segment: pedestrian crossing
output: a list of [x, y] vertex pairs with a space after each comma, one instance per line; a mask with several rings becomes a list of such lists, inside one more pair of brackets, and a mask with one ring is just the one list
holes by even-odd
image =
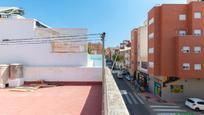
[[183, 109], [179, 106], [173, 105], [150, 105], [150, 108], [158, 115], [178, 115], [180, 113], [186, 113], [187, 111]]
[[131, 92], [129, 92], [125, 90], [120, 90], [121, 93], [123, 97], [126, 102], [132, 105], [133, 104], [137, 105], [138, 104], [144, 104], [144, 103], [140, 97], [136, 94]]

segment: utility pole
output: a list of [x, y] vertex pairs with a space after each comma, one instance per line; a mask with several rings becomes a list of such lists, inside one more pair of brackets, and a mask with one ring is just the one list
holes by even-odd
[[102, 79], [104, 79], [105, 75], [105, 38], [106, 34], [104, 31], [101, 35], [102, 47]]
[[103, 90], [103, 95], [101, 95], [106, 97], [102, 97], [106, 99], [102, 102], [102, 109], [105, 111], [102, 111], [102, 115], [108, 114], [106, 112], [106, 110], [104, 110], [104, 107], [107, 106], [107, 102], [106, 104], [105, 102], [107, 98], [106, 90], [105, 83], [106, 85], [105, 80], [105, 38], [106, 34], [104, 31], [101, 35], [102, 47], [102, 81], [103, 79], [102, 83], [103, 87], [102, 86]]

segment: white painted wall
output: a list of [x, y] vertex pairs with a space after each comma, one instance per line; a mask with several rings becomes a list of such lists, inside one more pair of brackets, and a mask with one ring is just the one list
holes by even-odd
[[78, 82], [102, 82], [102, 69], [100, 68], [96, 68], [78, 67], [24, 67], [24, 75], [25, 81], [34, 81], [38, 80], [53, 81], [61, 81]]
[[[18, 45], [0, 45], [0, 64], [4, 64], [19, 63], [23, 64], [24, 68], [24, 75], [25, 81], [34, 81], [38, 80], [55, 81], [77, 81], [81, 82], [92, 81], [97, 81], [102, 82], [101, 73], [101, 68], [93, 68], [87, 67], [87, 53], [53, 53], [51, 48], [51, 44], [26, 44], [22, 45], [16, 44]], [[66, 35], [70, 35], [87, 34], [87, 29], [59, 29], [47, 30], [43, 29], [35, 28], [34, 23], [35, 25], [35, 20], [27, 19], [0, 19], [0, 40], [7, 39], [14, 39], [31, 38], [51, 36], [58, 34]], [[58, 33], [52, 31], [54, 30]]]
[[2, 64], [7, 63], [5, 64], [16, 63], [20, 63], [24, 65], [25, 66], [86, 66], [87, 64], [87, 54], [85, 53], [69, 54], [71, 53], [52, 53], [51, 47], [50, 44], [31, 44], [33, 45], [28, 44], [26, 45], [9, 45], [1, 46], [0, 44], [0, 63]]
[[5, 39], [13, 39], [33, 37], [35, 36], [34, 29], [34, 20], [28, 19], [0, 19], [0, 40]]
[[[8, 63], [6, 64], [15, 63], [20, 63], [24, 65], [25, 66], [87, 66], [87, 53], [53, 53], [50, 44], [25, 44], [23, 45], [0, 45], [0, 63]], [[7, 39], [15, 39], [43, 37], [57, 35], [51, 31], [47, 31], [44, 29], [39, 29], [35, 28], [34, 23], [35, 25], [35, 20], [27, 19], [1, 19], [0, 22], [0, 40]], [[87, 29], [59, 29], [59, 33], [65, 35], [70, 35], [87, 34]]]
[[145, 21], [144, 25], [138, 28], [138, 38], [137, 51], [138, 55], [137, 56], [138, 62], [140, 62], [140, 65], [138, 65], [138, 70], [141, 71], [145, 71], [146, 73], [147, 69], [143, 68], [142, 67], [142, 62], [148, 62], [148, 43], [147, 45], [148, 41], [148, 27], [146, 22]]

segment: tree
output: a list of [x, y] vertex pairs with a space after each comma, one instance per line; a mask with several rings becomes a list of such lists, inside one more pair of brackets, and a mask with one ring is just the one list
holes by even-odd
[[88, 48], [88, 54], [91, 54], [92, 52], [92, 50], [89, 46]]
[[124, 56], [119, 54], [114, 54], [112, 57], [112, 59], [116, 61], [116, 62], [120, 62], [124, 61]]

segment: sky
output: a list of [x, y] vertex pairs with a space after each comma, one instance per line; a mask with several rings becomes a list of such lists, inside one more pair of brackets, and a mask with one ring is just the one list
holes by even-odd
[[90, 34], [95, 33], [100, 33], [105, 32], [107, 33], [106, 42], [106, 47], [113, 47], [119, 45], [119, 43], [126, 39], [130, 39], [130, 33], [132, 29], [137, 27], [143, 24], [147, 17], [147, 12], [154, 6], [158, 4], [169, 3], [174, 3], [178, 4], [182, 3], [186, 3], [186, 0], [0, 0], [0, 6], [11, 6], [20, 7], [24, 9], [26, 18], [34, 18], [39, 20], [53, 28], [87, 28]]

